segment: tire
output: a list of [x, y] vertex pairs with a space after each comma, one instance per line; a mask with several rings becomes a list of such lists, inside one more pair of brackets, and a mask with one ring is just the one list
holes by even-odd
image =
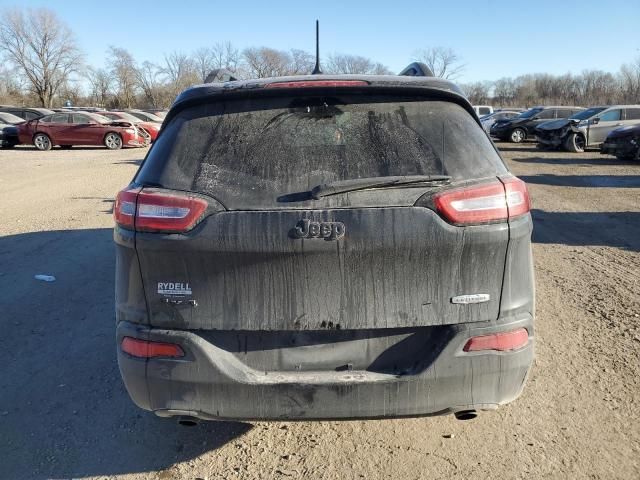
[[526, 131], [521, 128], [516, 128], [511, 131], [511, 132], [509, 136], [509, 140], [513, 143], [522, 143], [526, 138]]
[[570, 152], [577, 153], [582, 153], [585, 151], [586, 143], [584, 137], [581, 135], [576, 133], [572, 133], [568, 135], [568, 136], [564, 144], [566, 150]]
[[41, 151], [46, 151], [51, 150], [52, 146], [51, 140], [49, 136], [43, 133], [37, 133], [33, 138], [33, 143], [35, 148]]
[[122, 138], [119, 134], [114, 132], [111, 132], [104, 136], [104, 144], [107, 149], [113, 150], [117, 150], [122, 148], [123, 144]]
[[72, 145], [60, 145], [60, 148], [64, 150], [67, 150], [72, 148]]

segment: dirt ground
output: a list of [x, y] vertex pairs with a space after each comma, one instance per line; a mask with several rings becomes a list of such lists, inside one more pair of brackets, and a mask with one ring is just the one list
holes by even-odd
[[[640, 164], [621, 162], [593, 151], [581, 154], [536, 151], [531, 144], [520, 146], [499, 144], [512, 171], [528, 182], [533, 199], [534, 251], [537, 280], [536, 364], [523, 394], [516, 402], [466, 423], [450, 417], [376, 421], [276, 423], [213, 422], [188, 429], [135, 408], [121, 383], [115, 357], [113, 289], [114, 263], [111, 208], [115, 192], [130, 181], [145, 151], [137, 150], [114, 152], [97, 149], [39, 152], [30, 149], [0, 150], [0, 479], [89, 478], [150, 479], [279, 478], [348, 479], [553, 478], [640, 479]], [[34, 280], [34, 274], [53, 274], [57, 281], [49, 283]]]

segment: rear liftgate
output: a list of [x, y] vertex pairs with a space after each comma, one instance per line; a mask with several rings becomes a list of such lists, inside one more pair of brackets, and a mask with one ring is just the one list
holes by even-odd
[[[152, 188], [136, 188], [120, 192], [115, 205], [116, 221], [123, 227], [136, 230], [136, 243], [153, 331], [179, 330], [193, 351], [173, 349], [162, 342], [149, 347], [125, 341], [141, 357], [171, 356], [199, 362], [216, 362], [232, 380], [214, 386], [230, 395], [243, 395], [242, 384], [263, 387], [261, 400], [269, 400], [269, 386], [280, 385], [283, 395], [270, 401], [282, 402], [287, 390], [307, 384], [352, 389], [363, 383], [396, 383], [399, 376], [423, 373], [445, 349], [504, 351], [520, 347], [528, 341], [521, 328], [507, 335], [483, 335], [457, 347], [448, 342], [471, 323], [497, 319], [509, 233], [507, 220], [529, 212], [529, 200], [525, 185], [513, 176], [460, 188], [446, 188], [418, 203], [422, 206], [315, 210], [225, 211], [215, 200], [203, 196]], [[316, 398], [310, 389], [307, 406], [289, 399], [291, 416], [305, 416]], [[355, 407], [335, 406], [336, 417], [357, 415]], [[261, 401], [256, 417], [270, 417], [269, 408]], [[212, 394], [183, 393], [185, 404], [192, 406], [193, 397]], [[225, 404], [224, 412], [221, 416], [235, 417], [233, 405]], [[387, 412], [396, 415], [416, 413], [406, 408]], [[207, 377], [191, 379], [206, 389]], [[167, 393], [157, 391], [151, 395], [166, 398]], [[381, 408], [364, 406], [370, 411], [382, 412]]]

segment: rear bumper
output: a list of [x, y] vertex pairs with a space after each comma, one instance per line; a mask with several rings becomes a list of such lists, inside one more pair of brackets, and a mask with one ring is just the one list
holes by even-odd
[[[247, 344], [232, 346], [233, 342], [215, 341], [215, 335], [234, 335], [240, 340], [243, 332], [206, 332], [156, 329], [121, 321], [117, 328], [118, 346], [125, 336], [179, 344], [187, 354], [183, 359], [142, 359], [133, 357], [118, 349], [118, 362], [125, 385], [133, 401], [140, 407], [161, 416], [188, 415], [206, 419], [284, 420], [373, 418], [434, 415], [472, 409], [491, 409], [514, 400], [521, 392], [534, 357], [533, 319], [528, 315], [523, 318], [448, 326], [446, 335], [425, 334], [426, 329], [439, 329], [444, 327], [421, 327], [406, 332], [431, 340], [417, 347], [408, 340], [393, 343], [366, 368], [355, 364], [353, 369], [326, 368], [306, 371], [303, 366], [276, 370], [249, 365], [243, 359], [247, 354]], [[288, 364], [284, 357], [297, 357], [290, 365], [309, 354], [324, 357], [326, 353], [341, 349], [335, 359], [348, 365], [350, 357], [343, 352], [354, 351], [356, 357], [380, 345], [381, 330], [372, 330], [370, 339], [365, 335], [346, 343], [276, 348], [269, 352], [270, 358], [277, 358], [280, 366]], [[463, 346], [470, 337], [515, 329], [525, 327], [530, 335], [528, 344], [517, 351], [505, 352], [463, 352]], [[379, 368], [383, 354], [401, 361], [404, 351], [423, 356], [402, 371], [391, 371], [386, 367]]]

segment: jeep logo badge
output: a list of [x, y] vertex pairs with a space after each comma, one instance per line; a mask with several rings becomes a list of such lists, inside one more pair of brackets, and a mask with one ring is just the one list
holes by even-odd
[[344, 237], [346, 229], [344, 223], [340, 222], [315, 222], [307, 219], [304, 219], [299, 222], [292, 231], [293, 236], [296, 238], [321, 238], [328, 241], [333, 240], [337, 240]]

